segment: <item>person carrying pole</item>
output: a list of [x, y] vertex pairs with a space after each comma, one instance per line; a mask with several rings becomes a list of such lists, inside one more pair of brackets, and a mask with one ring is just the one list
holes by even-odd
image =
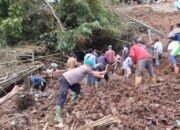
[[63, 107], [67, 97], [68, 93], [68, 89], [71, 89], [74, 93], [74, 95], [72, 97], [72, 101], [75, 102], [76, 102], [81, 89], [81, 85], [79, 84], [87, 74], [91, 75], [98, 78], [104, 78], [105, 71], [102, 72], [94, 71], [91, 69], [93, 65], [93, 60], [89, 59], [88, 58], [85, 62], [85, 64], [79, 67], [68, 71], [64, 73], [63, 74], [59, 79], [59, 94], [57, 98], [56, 106], [56, 110], [55, 113], [56, 117], [55, 119], [60, 123], [56, 126], [59, 127], [63, 127], [63, 121], [61, 116], [62, 110]]
[[147, 50], [143, 47], [142, 46], [140, 43], [136, 42], [134, 42], [132, 47], [130, 49], [130, 55], [132, 59], [134, 64], [136, 64], [135, 82], [135, 87], [139, 87], [140, 83], [141, 85], [142, 80], [142, 76], [145, 69], [147, 69], [148, 73], [151, 78], [151, 79], [155, 85], [156, 81], [155, 76], [153, 72], [153, 68], [152, 57]]

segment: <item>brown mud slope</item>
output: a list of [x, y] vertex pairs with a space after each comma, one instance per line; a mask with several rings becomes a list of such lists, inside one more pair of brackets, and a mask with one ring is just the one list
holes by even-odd
[[[130, 15], [135, 18], [159, 30], [164, 33], [165, 37], [169, 31], [170, 26], [173, 25], [175, 26], [176, 23], [180, 22], [179, 19], [180, 15], [180, 11], [170, 12], [165, 12], [161, 11], [161, 12], [156, 10], [156, 12], [153, 8], [149, 7], [144, 7], [140, 6], [142, 7], [135, 7], [130, 11]], [[164, 10], [166, 10], [165, 7]], [[159, 6], [161, 6], [160, 4]]]
[[[171, 126], [175, 126], [176, 119], [180, 119], [180, 98], [180, 86], [179, 88], [180, 81], [180, 77], [174, 75], [167, 65], [167, 62], [163, 61], [162, 70], [158, 75], [158, 80], [159, 85], [155, 86], [151, 86], [148, 76], [144, 75], [144, 81], [141, 87], [136, 90], [133, 84], [134, 83], [133, 76], [129, 81], [125, 81], [121, 76], [113, 76], [110, 81], [106, 84], [101, 83], [98, 89], [92, 88], [83, 87], [81, 93], [79, 97], [79, 101], [77, 105], [72, 106], [70, 100], [70, 92], [68, 98], [68, 99], [64, 107], [63, 112], [64, 123], [68, 126], [75, 126], [74, 130], [80, 126], [89, 122], [97, 120], [102, 118], [108, 115], [115, 115], [119, 117], [120, 123], [116, 124], [112, 124], [105, 126], [93, 128], [96, 130], [161, 130], [177, 130], [177, 128], [167, 129]], [[55, 100], [58, 90], [57, 81], [53, 80], [48, 87], [48, 97], [44, 97], [35, 102], [34, 106], [29, 107], [27, 110], [17, 110], [17, 104], [16, 99], [24, 94], [20, 93], [10, 100], [0, 106], [0, 130], [9, 130], [14, 128], [14, 130], [42, 130], [46, 123], [48, 123], [48, 127], [47, 130], [60, 130], [53, 127], [55, 126], [54, 118], [54, 114]]]

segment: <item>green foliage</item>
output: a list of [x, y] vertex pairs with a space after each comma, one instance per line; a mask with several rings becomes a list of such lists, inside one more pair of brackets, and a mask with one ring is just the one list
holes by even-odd
[[0, 48], [5, 47], [7, 46], [6, 42], [6, 38], [4, 30], [0, 29]]
[[8, 12], [9, 2], [6, 0], [1, 0], [0, 3], [0, 19], [3, 18], [4, 18], [8, 16]]
[[107, 0], [60, 0], [60, 2], [51, 3], [55, 10], [56, 14], [62, 22], [66, 30], [63, 34], [60, 30], [57, 32], [58, 25], [50, 9], [46, 5], [44, 1], [30, 0], [0, 0], [0, 30], [3, 30], [3, 38], [6, 43], [0, 41], [0, 44], [7, 45], [13, 45], [21, 40], [40, 41], [46, 41], [42, 43], [45, 43], [50, 50], [64, 50], [69, 51], [77, 47], [81, 48], [95, 44], [99, 40], [105, 42], [105, 39], [117, 36], [121, 37], [125, 35], [128, 30], [126, 24], [115, 17], [111, 12], [107, 4]]
[[[4, 30], [7, 41], [16, 41], [16, 39], [20, 39], [22, 35], [22, 30], [23, 28], [22, 23], [23, 19], [22, 17], [24, 12], [23, 7], [18, 5], [15, 1], [7, 0], [2, 0], [0, 3], [0, 15], [5, 18], [0, 20], [0, 26], [1, 30]], [[5, 12], [2, 11], [7, 11]]]
[[45, 41], [45, 42], [47, 46], [50, 51], [54, 51], [56, 46], [57, 46], [56, 42], [57, 43], [56, 33], [52, 32], [48, 33], [47, 32], [45, 33], [41, 35], [40, 34], [40, 39], [44, 41]]
[[[93, 36], [95, 31], [97, 31], [101, 29], [102, 29], [102, 27], [98, 21], [93, 21], [95, 22], [89, 23], [86, 22], [82, 24], [78, 27], [74, 29], [71, 29], [64, 33], [61, 33], [59, 37], [60, 38], [58, 44], [58, 49], [69, 50], [71, 50], [75, 48], [75, 46], [82, 46], [80, 47], [84, 46], [84, 44], [89, 42]], [[77, 43], [79, 44], [76, 44]]]
[[106, 4], [105, 0], [61, 0], [61, 2], [60, 3], [55, 5], [55, 8], [57, 13], [64, 24], [68, 30], [64, 33], [59, 35], [58, 48], [59, 49], [64, 49], [71, 50], [75, 48], [76, 47], [81, 48], [90, 45], [94, 44], [94, 43], [96, 39], [94, 39], [99, 37], [95, 36], [101, 32], [103, 32], [99, 35], [105, 35], [103, 36], [99, 36], [103, 38], [105, 36], [109, 37], [109, 38], [114, 35], [119, 35], [120, 37], [126, 34], [125, 33], [124, 31], [126, 26], [124, 26], [122, 21], [119, 22], [119, 19], [115, 19], [117, 18], [111, 13], [111, 11]]
[[22, 27], [21, 22], [22, 24], [22, 18], [8, 18], [4, 20], [1, 22], [1, 23], [0, 27], [4, 29], [2, 30], [6, 30], [4, 31], [15, 38], [20, 38], [22, 31]]

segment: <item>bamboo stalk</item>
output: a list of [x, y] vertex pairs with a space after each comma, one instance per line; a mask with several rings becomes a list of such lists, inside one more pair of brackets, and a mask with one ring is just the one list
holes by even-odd
[[115, 14], [119, 16], [119, 14], [120, 14], [131, 20], [132, 20], [132, 21], [137, 23], [143, 27], [145, 27], [147, 29], [151, 29], [152, 31], [153, 32], [159, 35], [164, 36], [164, 34], [158, 30], [154, 28], [149, 25], [147, 25], [147, 24], [136, 19], [125, 14], [121, 12], [116, 9], [113, 10], [114, 14]]
[[[10, 64], [15, 63], [21, 63], [31, 61], [33, 60], [31, 59], [27, 60], [24, 60], [20, 62], [18, 61], [12, 61], [8, 62], [0, 63], [0, 65]], [[62, 53], [55, 53], [57, 54], [52, 54], [44, 56], [39, 56], [34, 58], [34, 60], [41, 59], [47, 57], [58, 55], [62, 55]]]
[[110, 115], [108, 116], [107, 116], [94, 122], [92, 122], [81, 127], [76, 130], [82, 130], [91, 129], [97, 126], [101, 126], [116, 122], [120, 122], [119, 121], [118, 117], [114, 117]]
[[1, 82], [0, 84], [0, 88], [4, 89], [15, 82], [21, 79], [25, 76], [29, 74], [30, 73], [31, 73], [36, 70], [40, 67], [42, 66], [37, 65], [39, 66], [34, 66], [30, 68], [24, 70], [20, 72], [13, 77], [11, 77], [5, 81]]
[[48, 124], [48, 123], [47, 121], [43, 129], [43, 130], [47, 130]]
[[62, 23], [58, 17], [57, 17], [53, 8], [49, 3], [47, 0], [44, 0], [46, 4], [47, 4], [51, 11], [53, 15], [57, 21], [58, 24], [62, 32], [65, 32], [65, 29], [63, 25], [62, 24]]

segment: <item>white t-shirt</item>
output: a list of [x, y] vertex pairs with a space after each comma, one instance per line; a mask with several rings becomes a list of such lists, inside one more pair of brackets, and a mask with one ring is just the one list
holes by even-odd
[[161, 54], [162, 54], [163, 50], [163, 47], [161, 42], [156, 42], [154, 45], [154, 49], [157, 49], [157, 52]]
[[127, 57], [123, 62], [123, 64], [122, 68], [125, 69], [130, 68], [133, 64], [132, 58], [131, 57]]
[[171, 55], [174, 55], [175, 57], [176, 53], [176, 52], [179, 48], [179, 42], [177, 41], [172, 41], [168, 46], [168, 50], [171, 51]]

